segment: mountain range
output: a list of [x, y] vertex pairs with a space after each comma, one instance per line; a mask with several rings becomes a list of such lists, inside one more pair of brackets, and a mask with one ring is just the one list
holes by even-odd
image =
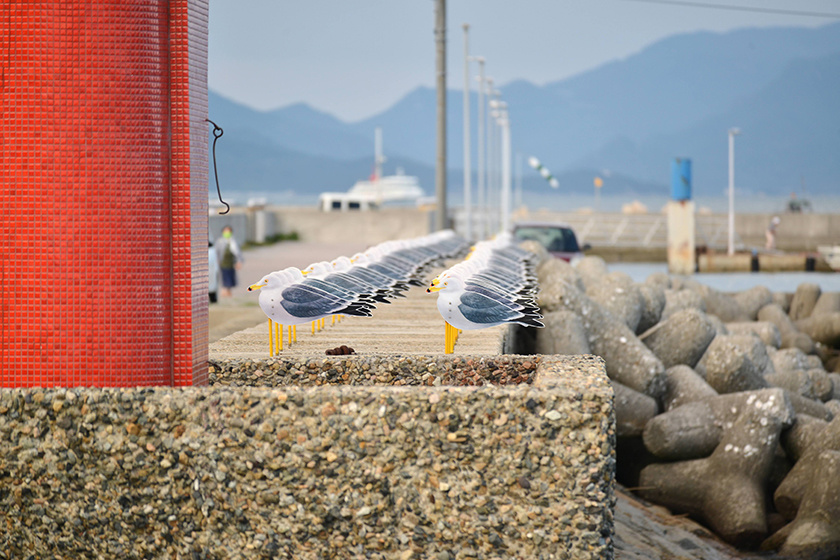
[[[676, 35], [654, 43], [638, 53], [566, 79], [541, 85], [519, 80], [501, 87], [501, 97], [509, 106], [513, 151], [525, 157], [534, 155], [560, 179], [560, 191], [590, 193], [594, 174], [605, 176], [604, 193], [667, 193], [671, 160], [676, 157], [692, 158], [694, 194], [712, 196], [722, 194], [727, 186], [728, 128], [737, 127], [742, 131], [735, 141], [737, 188], [744, 193], [784, 194], [807, 185], [808, 194], [837, 194], [840, 190], [840, 27], [839, 23], [816, 28], [777, 28], [743, 29], [725, 33], [700, 32]], [[217, 147], [219, 172], [224, 188], [239, 192], [294, 192], [301, 195], [344, 190], [372, 173], [374, 128], [383, 128], [386, 174], [399, 167], [418, 178], [428, 194], [434, 192], [435, 124], [435, 90], [419, 86], [380, 114], [350, 124], [302, 103], [260, 112], [210, 92], [210, 117], [226, 130]], [[447, 150], [450, 188], [457, 192], [462, 182], [462, 90], [447, 91]], [[526, 190], [545, 189], [547, 184], [533, 171], [526, 167], [523, 184]], [[476, 123], [477, 94], [472, 90], [471, 122]]]

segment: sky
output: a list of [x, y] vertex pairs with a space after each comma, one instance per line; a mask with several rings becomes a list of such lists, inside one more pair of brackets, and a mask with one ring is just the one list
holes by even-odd
[[[435, 86], [434, 0], [210, 0], [209, 87], [227, 98], [266, 111], [302, 101], [350, 123], [384, 111], [417, 86]], [[464, 89], [464, 23], [469, 24], [469, 54], [485, 56], [487, 73], [499, 86], [521, 78], [540, 85], [572, 76], [613, 60], [622, 59], [667, 36], [696, 31], [724, 32], [735, 28], [784, 26], [815, 27], [838, 21], [832, 18], [744, 11], [672, 4], [670, 0], [447, 0], [447, 88]], [[687, 3], [775, 10], [840, 14], [839, 0], [687, 0]]]

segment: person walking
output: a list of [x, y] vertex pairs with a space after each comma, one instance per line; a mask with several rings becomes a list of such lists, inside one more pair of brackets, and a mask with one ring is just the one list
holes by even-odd
[[244, 260], [240, 249], [233, 235], [233, 229], [229, 224], [223, 228], [221, 237], [216, 241], [215, 245], [222, 277], [222, 288], [221, 295], [225, 297], [232, 297], [232, 288], [237, 285], [236, 270], [240, 269]]
[[219, 278], [220, 274], [219, 259], [217, 253], [213, 245], [212, 241], [209, 241], [208, 264], [208, 281], [209, 303], [216, 303], [218, 300], [217, 296], [218, 292]]
[[778, 216], [774, 216], [772, 219], [765, 232], [766, 242], [765, 248], [768, 250], [776, 250], [776, 229], [780, 223], [780, 219]]

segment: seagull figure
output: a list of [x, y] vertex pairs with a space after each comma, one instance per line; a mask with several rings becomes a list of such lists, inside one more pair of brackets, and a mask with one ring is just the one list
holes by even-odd
[[[305, 277], [298, 268], [290, 268], [268, 274], [255, 284], [249, 286], [248, 291], [260, 290], [259, 305], [269, 319], [270, 353], [274, 354], [273, 339], [274, 330], [272, 322], [278, 324], [281, 334], [283, 325], [292, 326], [318, 320], [333, 314], [340, 314], [358, 316], [371, 316], [370, 310], [373, 306], [368, 302], [334, 289], [334, 285], [329, 286], [305, 284]], [[282, 333], [277, 339], [282, 350]]]
[[538, 285], [534, 274], [533, 255], [514, 245], [510, 239], [501, 237], [476, 244], [466, 259], [450, 268], [431, 281], [426, 293], [438, 293], [437, 307], [445, 322], [445, 353], [452, 353], [460, 331], [486, 328], [512, 322], [527, 327], [543, 327], [542, 316], [535, 301]]

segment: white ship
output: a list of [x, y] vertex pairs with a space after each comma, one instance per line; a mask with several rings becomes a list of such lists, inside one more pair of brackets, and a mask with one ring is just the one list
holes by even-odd
[[377, 127], [375, 135], [375, 170], [373, 175], [370, 179], [357, 181], [346, 193], [334, 192], [326, 192], [321, 194], [319, 198], [319, 208], [324, 211], [367, 210], [377, 208], [385, 203], [408, 202], [416, 203], [426, 196], [419, 184], [418, 177], [406, 175], [402, 168], [397, 168], [396, 175], [382, 176], [382, 168], [385, 158], [382, 154], [382, 140], [381, 129]]
[[412, 201], [425, 195], [419, 184], [417, 177], [405, 175], [402, 168], [397, 168], [396, 174], [382, 177], [373, 177], [369, 180], [358, 181], [348, 192], [354, 195], [371, 195], [379, 202], [402, 201]]

